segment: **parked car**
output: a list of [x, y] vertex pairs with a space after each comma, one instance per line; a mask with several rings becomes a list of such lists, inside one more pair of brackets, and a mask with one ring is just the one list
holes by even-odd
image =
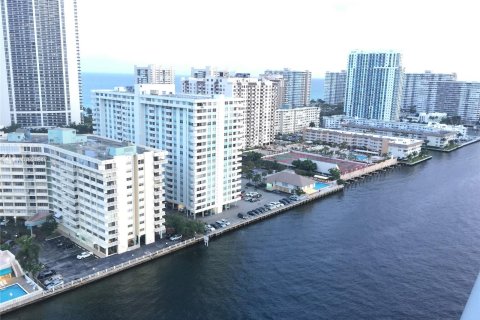
[[300, 198], [296, 195], [293, 195], [288, 198], [293, 201], [298, 201], [299, 199]]
[[48, 285], [46, 287], [47, 290], [49, 290], [60, 285], [63, 285], [64, 284], [64, 280], [62, 279], [60, 280], [56, 280]]
[[50, 270], [44, 270], [39, 273], [37, 277], [38, 280], [41, 281], [49, 278], [56, 274], [56, 271], [52, 269], [48, 269]]
[[73, 248], [74, 247], [74, 243], [72, 242], [68, 242], [64, 244], [64, 248]]
[[221, 219], [221, 222], [227, 226], [231, 225], [230, 224], [230, 222], [229, 221], [225, 219]]
[[243, 219], [244, 219], [244, 214], [240, 212], [240, 213], [237, 214], [237, 217]]
[[44, 281], [43, 284], [46, 286], [48, 286], [57, 281], [63, 280], [63, 277], [61, 275], [57, 274], [53, 276]]
[[181, 240], [183, 236], [181, 234], [177, 234], [169, 238], [171, 240], [169, 241], [174, 241]]
[[205, 232], [211, 232], [216, 230], [215, 228], [208, 224], [205, 224]]
[[256, 214], [252, 211], [248, 211], [247, 214], [251, 216], [254, 216]]
[[4, 220], [0, 221], [0, 226], [6, 226], [8, 224], [9, 220], [5, 218]]
[[87, 258], [93, 255], [93, 253], [91, 252], [86, 251], [84, 252], [83, 252], [75, 257], [78, 258], [76, 259], [81, 260]]

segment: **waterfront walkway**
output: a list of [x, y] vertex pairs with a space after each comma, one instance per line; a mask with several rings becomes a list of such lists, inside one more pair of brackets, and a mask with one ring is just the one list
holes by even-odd
[[210, 233], [206, 236], [201, 235], [181, 242], [174, 243], [161, 249], [154, 251], [144, 251], [142, 255], [104, 269], [99, 270], [82, 277], [75, 279], [55, 288], [49, 290], [39, 291], [35, 294], [22, 297], [0, 304], [0, 315], [7, 313], [28, 305], [42, 301], [60, 294], [115, 274], [177, 251], [182, 249], [204, 241], [208, 236], [208, 239], [220, 236], [226, 233], [273, 216], [289, 210], [293, 208], [343, 190], [343, 186], [335, 185], [331, 185], [312, 195], [306, 196], [304, 200], [298, 201], [287, 205], [244, 220], [238, 219], [232, 222], [230, 226], [222, 228]]

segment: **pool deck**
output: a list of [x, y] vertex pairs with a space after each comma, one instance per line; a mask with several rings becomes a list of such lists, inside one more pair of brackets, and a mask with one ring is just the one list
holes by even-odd
[[32, 293], [36, 291], [35, 287], [27, 282], [24, 278], [25, 277], [19, 277], [17, 278], [3, 279], [8, 283], [4, 286], [0, 286], [0, 290], [5, 288], [11, 285], [18, 284], [28, 293]]

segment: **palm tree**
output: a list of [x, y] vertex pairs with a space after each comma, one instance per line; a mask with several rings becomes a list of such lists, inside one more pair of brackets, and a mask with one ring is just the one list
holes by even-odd
[[252, 180], [253, 176], [253, 172], [250, 170], [246, 172], [246, 178], [250, 181]]
[[253, 177], [253, 181], [255, 184], [256, 185], [262, 180], [262, 176], [259, 174], [255, 174]]
[[39, 256], [40, 246], [34, 242], [32, 237], [25, 235], [16, 240], [16, 243], [19, 245], [20, 249], [16, 254], [16, 258], [19, 262], [25, 271], [29, 272], [34, 273], [38, 272], [40, 270], [40, 266], [38, 258]]

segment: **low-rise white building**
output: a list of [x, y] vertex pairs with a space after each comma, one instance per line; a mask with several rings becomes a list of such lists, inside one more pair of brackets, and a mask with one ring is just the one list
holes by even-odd
[[59, 228], [66, 236], [100, 256], [106, 256], [117, 253], [121, 253], [155, 241], [155, 237], [165, 231], [164, 223], [163, 165], [165, 161], [165, 152], [151, 148], [126, 144], [92, 135], [83, 135], [77, 136], [74, 129], [52, 129], [46, 134], [33, 134], [23, 131], [8, 134], [6, 138], [0, 139], [0, 216], [7, 216], [28, 218], [43, 212], [53, 214], [60, 221]]
[[394, 157], [402, 159], [406, 158], [411, 154], [420, 154], [423, 143], [423, 140], [409, 139], [396, 137], [382, 136], [374, 134], [360, 133], [356, 132], [319, 128], [307, 128], [303, 134], [304, 140], [311, 141], [317, 141], [340, 144], [344, 143], [353, 148], [364, 148], [370, 151], [377, 152], [378, 155], [389, 154]]
[[418, 118], [418, 122], [425, 123], [438, 123], [444, 119], [447, 118], [447, 113], [434, 112], [428, 113], [424, 112], [420, 112]]
[[304, 193], [309, 194], [316, 192], [314, 188], [315, 182], [314, 180], [297, 174], [293, 172], [287, 171], [284, 171], [276, 173], [270, 175], [265, 178], [266, 189], [270, 191], [276, 190], [287, 193], [295, 194], [298, 189], [302, 190]]
[[423, 140], [428, 147], [442, 148], [446, 147], [450, 142], [467, 137], [467, 128], [462, 125], [455, 126], [431, 122], [427, 124], [419, 123], [392, 121], [384, 121], [372, 119], [364, 119], [349, 117], [341, 115], [335, 116], [323, 117], [322, 121], [325, 128], [346, 130], [355, 132], [372, 133], [394, 137], [400, 137]]
[[320, 107], [299, 107], [297, 108], [285, 108], [277, 109], [275, 113], [275, 132], [283, 134], [290, 133], [300, 132], [306, 128], [308, 128], [313, 123], [314, 127], [319, 127], [320, 121]]

